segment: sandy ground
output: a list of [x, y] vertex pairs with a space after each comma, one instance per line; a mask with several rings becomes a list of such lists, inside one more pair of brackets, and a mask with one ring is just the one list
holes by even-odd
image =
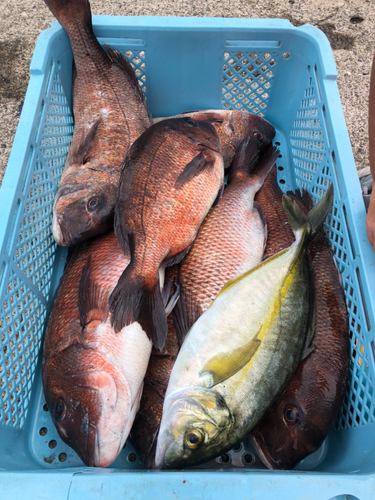
[[[373, 54], [375, 50], [375, 5], [373, 0], [332, 0], [328, 2], [321, 0], [300, 1], [296, 0], [136, 0], [125, 2], [121, 0], [91, 0], [92, 14], [123, 15], [147, 15], [258, 18], [283, 18], [288, 19], [297, 26], [307, 23], [313, 24], [325, 32], [332, 46], [338, 71], [338, 85], [356, 164], [358, 169], [368, 166], [368, 150], [367, 117], [369, 82]], [[0, 182], [3, 177], [21, 112], [29, 77], [29, 65], [37, 37], [55, 19], [42, 0], [25, 0], [19, 3], [12, 0], [0, 0], [1, 13], [0, 26]]]

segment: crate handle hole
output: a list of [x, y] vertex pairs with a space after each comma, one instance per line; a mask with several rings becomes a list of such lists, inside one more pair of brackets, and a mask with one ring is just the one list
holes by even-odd
[[57, 444], [57, 441], [55, 440], [51, 440], [48, 445], [50, 449], [52, 449], [56, 448]]

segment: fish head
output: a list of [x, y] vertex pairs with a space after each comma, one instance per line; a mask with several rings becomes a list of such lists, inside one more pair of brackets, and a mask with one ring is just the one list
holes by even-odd
[[74, 184], [69, 183], [60, 187], [56, 195], [54, 203], [52, 229], [55, 241], [62, 246], [73, 246], [87, 239], [97, 235], [105, 233], [113, 227], [113, 220], [114, 210], [117, 194], [117, 186], [107, 183], [101, 186], [99, 183], [95, 185], [88, 184], [84, 185]]
[[[259, 141], [260, 145], [265, 147], [271, 143], [274, 138], [276, 133], [275, 129], [272, 124], [263, 118], [257, 115], [250, 113], [237, 111], [241, 113], [241, 117], [237, 114], [233, 116], [234, 130], [237, 130], [243, 134], [243, 138], [251, 136], [255, 137]], [[240, 137], [240, 133], [237, 133], [236, 139], [242, 141], [242, 138]]]
[[218, 455], [222, 449], [226, 447], [228, 437], [233, 429], [234, 419], [223, 397], [215, 391], [198, 388], [185, 390], [170, 394], [165, 401], [162, 420], [159, 433], [155, 458], [156, 467], [169, 468], [177, 468], [199, 464], [207, 461]]
[[54, 423], [62, 440], [74, 449], [87, 466], [106, 467], [114, 461], [122, 449], [130, 429], [128, 422], [132, 416], [130, 387], [125, 378], [101, 354], [78, 343], [74, 343], [63, 351], [59, 358], [58, 363], [49, 363], [43, 366], [43, 383], [46, 402]]
[[260, 148], [266, 147], [272, 141], [275, 136], [275, 128], [267, 121], [258, 115], [246, 111], [236, 110], [212, 110], [193, 114], [193, 117], [211, 123], [215, 128], [221, 140], [222, 152], [225, 168], [229, 167], [232, 161], [236, 151], [242, 141], [248, 137], [254, 137], [258, 141]]
[[188, 116], [180, 118], [172, 118], [160, 122], [160, 126], [176, 131], [178, 134], [183, 136], [193, 143], [193, 144], [197, 150], [201, 150], [207, 148], [219, 153], [221, 153], [221, 143], [219, 135], [212, 124], [208, 122], [196, 120]]
[[304, 458], [314, 452], [321, 446], [328, 429], [323, 429], [321, 424], [325, 427], [321, 414], [317, 409], [307, 407], [305, 400], [296, 393], [290, 391], [286, 396], [279, 399], [252, 432], [250, 439], [256, 451], [261, 459], [268, 468], [275, 469], [291, 470]]
[[222, 142], [230, 143], [233, 147], [237, 148], [244, 138], [249, 137], [254, 135], [265, 144], [269, 144], [275, 136], [275, 129], [269, 122], [260, 116], [246, 111], [237, 110], [223, 111], [217, 111], [213, 110], [202, 113], [200, 119], [205, 120], [212, 124], [218, 132]]

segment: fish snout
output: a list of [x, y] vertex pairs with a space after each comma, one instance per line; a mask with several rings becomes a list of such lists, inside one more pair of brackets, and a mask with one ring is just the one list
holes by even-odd
[[168, 468], [168, 464], [169, 465], [165, 459], [171, 446], [175, 443], [173, 438], [169, 432], [169, 430], [165, 430], [162, 434], [159, 433], [156, 450], [155, 457], [155, 464], [156, 468]]
[[63, 246], [67, 246], [67, 243], [64, 236], [63, 232], [61, 228], [61, 218], [59, 218], [54, 212], [53, 216], [52, 227], [52, 232], [55, 240], [58, 245]]

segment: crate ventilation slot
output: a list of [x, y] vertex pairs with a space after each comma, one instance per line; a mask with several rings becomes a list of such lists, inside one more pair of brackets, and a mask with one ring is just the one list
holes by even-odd
[[268, 102], [270, 90], [272, 86], [273, 80], [278, 54], [269, 52], [261, 53], [252, 52], [247, 53], [236, 51], [224, 52], [223, 82], [222, 93], [222, 109], [241, 109], [264, 116]]
[[138, 80], [140, 87], [146, 96], [146, 77], [145, 54], [145, 50], [132, 50], [127, 50], [124, 55], [128, 59], [132, 66], [134, 70]]

